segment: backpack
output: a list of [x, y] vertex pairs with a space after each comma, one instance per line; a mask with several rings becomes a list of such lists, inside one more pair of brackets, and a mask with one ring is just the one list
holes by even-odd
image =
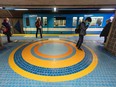
[[4, 34], [8, 32], [8, 29], [4, 26], [2, 24], [1, 29], [3, 31], [3, 35]]
[[79, 24], [75, 30], [76, 35], [77, 34], [80, 33], [81, 30], [80, 25], [82, 24]]

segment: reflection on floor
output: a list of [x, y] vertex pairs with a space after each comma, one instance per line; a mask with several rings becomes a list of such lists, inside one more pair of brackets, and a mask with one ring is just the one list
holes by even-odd
[[18, 37], [11, 37], [14, 42], [10, 43], [7, 43], [5, 39], [7, 38], [3, 37], [2, 37], [4, 48], [3, 50], [0, 50], [0, 87], [115, 87], [116, 85], [116, 68], [115, 70], [116, 64], [116, 58], [104, 49], [103, 45], [102, 44], [102, 39], [100, 39], [96, 36], [90, 37], [87, 36], [85, 39], [82, 52], [75, 47], [75, 41], [76, 43], [78, 37], [76, 36], [45, 36], [42, 40], [38, 38], [32, 37], [16, 36]]

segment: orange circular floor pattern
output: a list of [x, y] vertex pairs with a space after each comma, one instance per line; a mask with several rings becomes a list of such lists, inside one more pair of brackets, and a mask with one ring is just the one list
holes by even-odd
[[[70, 42], [60, 41], [43, 41], [43, 43], [39, 42], [34, 42], [36, 43], [31, 44], [25, 48], [22, 52], [22, 56], [24, 60], [33, 65], [44, 67], [49, 68], [60, 68], [73, 65], [79, 62], [83, 59], [85, 55], [84, 51], [77, 50], [74, 43]], [[70, 46], [71, 44], [76, 50], [76, 54], [69, 58], [64, 60], [57, 61], [56, 62], [54, 57], [53, 61], [43, 60], [32, 55], [31, 51], [29, 51], [33, 48], [32, 47], [38, 44], [40, 46], [41, 46], [46, 43], [55, 43], [58, 42], [59, 44], [59, 42], [68, 46], [69, 52], [68, 50], [67, 56], [68, 56], [70, 52], [71, 54], [73, 50], [72, 50]], [[43, 55], [39, 54], [39, 55], [43, 57]], [[70, 45], [66, 45], [69, 44], [70, 44]], [[48, 58], [50, 57], [49, 55]], [[52, 55], [51, 58], [53, 57]], [[46, 55], [45, 57], [47, 57]]]

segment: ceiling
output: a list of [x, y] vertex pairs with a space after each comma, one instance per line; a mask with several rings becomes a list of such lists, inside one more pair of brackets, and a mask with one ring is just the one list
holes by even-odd
[[[5, 9], [1, 9], [0, 12], [0, 17], [22, 17], [22, 14], [27, 13], [35, 13], [39, 12], [48, 13], [52, 12], [52, 8], [54, 7], [59, 8], [60, 11], [58, 12], [64, 13], [62, 12], [71, 13], [76, 11], [77, 13], [78, 11], [80, 12], [84, 12], [82, 11], [87, 12], [85, 11], [90, 12], [90, 10], [89, 11], [85, 10], [88, 9], [92, 8], [90, 9], [96, 8], [96, 9], [101, 8], [116, 8], [116, 0], [106, 0], [108, 1], [104, 0], [0, 0], [0, 7], [2, 7]], [[15, 11], [14, 8], [27, 8], [31, 10], [28, 11]], [[78, 10], [81, 8], [83, 10]], [[69, 9], [72, 8], [74, 9]]]
[[92, 8], [97, 7], [115, 7], [116, 5], [116, 0], [106, 0], [108, 1], [104, 0], [0, 0], [0, 6], [8, 7], [12, 7], [27, 8], [50, 8], [54, 6], [58, 7], [59, 8], [84, 8], [88, 7], [86, 8], [90, 7]]

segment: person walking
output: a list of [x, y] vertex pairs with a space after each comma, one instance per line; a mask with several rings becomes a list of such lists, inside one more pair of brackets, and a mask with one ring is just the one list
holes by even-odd
[[37, 21], [35, 22], [36, 30], [36, 39], [38, 36], [38, 29], [40, 32], [40, 36], [42, 39], [42, 24], [40, 18], [37, 18]]
[[92, 20], [90, 17], [88, 17], [84, 20], [86, 21], [81, 22], [79, 27], [80, 29], [79, 35], [79, 39], [76, 45], [76, 46], [79, 50], [83, 50], [81, 48], [81, 46], [83, 42], [84, 36], [86, 35], [86, 31], [90, 24]]

